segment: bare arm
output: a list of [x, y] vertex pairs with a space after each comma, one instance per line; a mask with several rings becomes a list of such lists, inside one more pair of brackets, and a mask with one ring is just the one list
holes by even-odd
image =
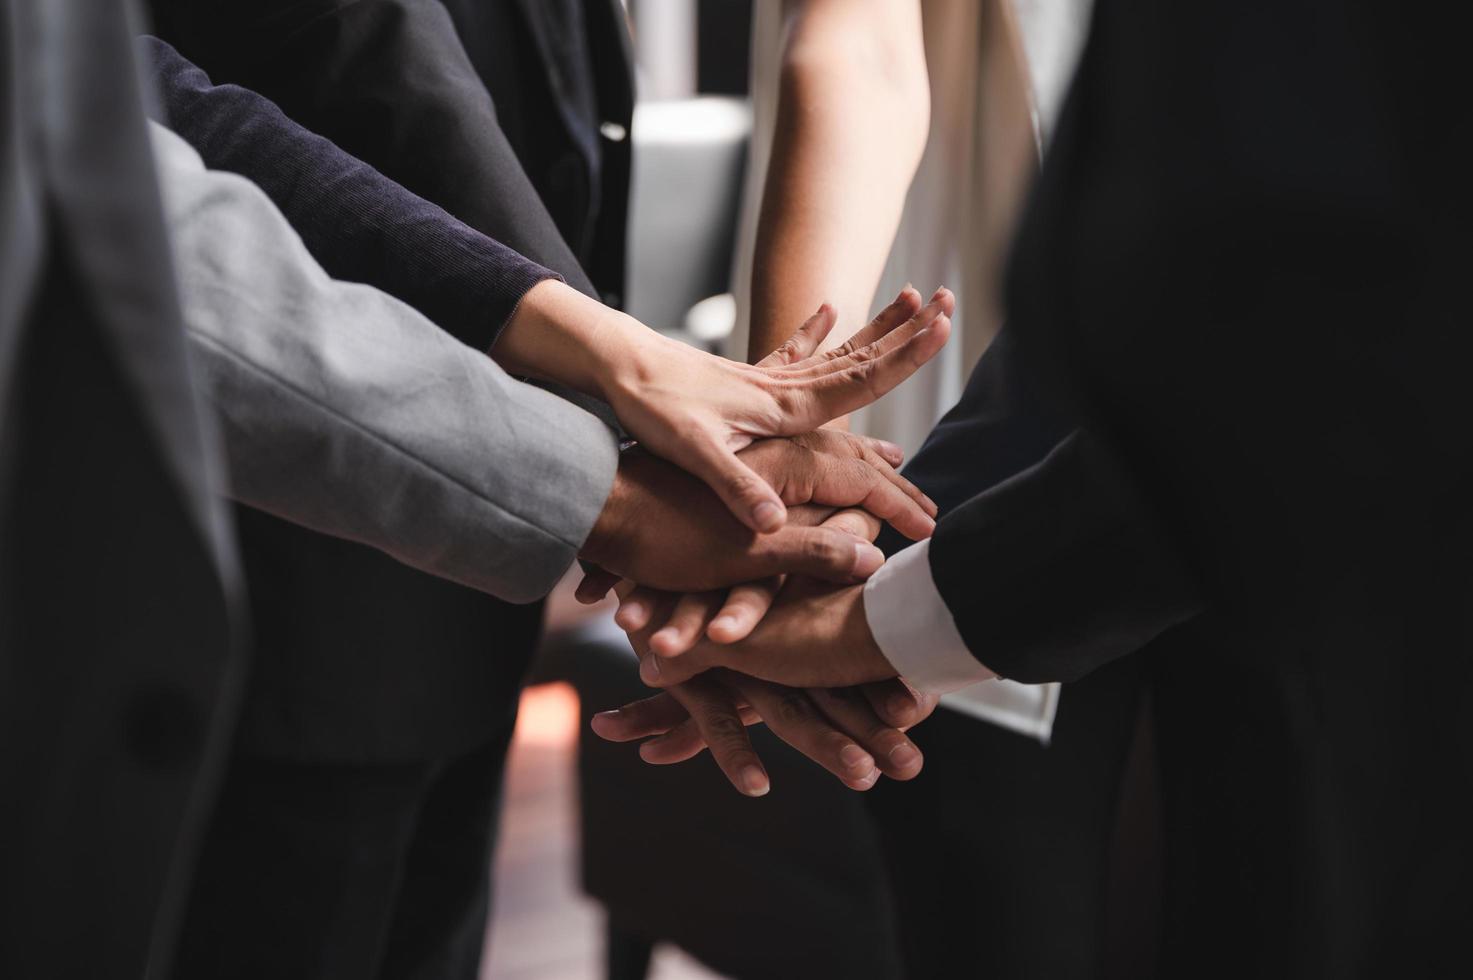
[[773, 146], [762, 199], [753, 268], [748, 359], [755, 363], [773, 350], [824, 301], [837, 308], [837, 326], [826, 343], [839, 345], [867, 319], [868, 308], [894, 237], [908, 189], [925, 146], [929, 125], [929, 92], [918, 0], [786, 0], [780, 92]]

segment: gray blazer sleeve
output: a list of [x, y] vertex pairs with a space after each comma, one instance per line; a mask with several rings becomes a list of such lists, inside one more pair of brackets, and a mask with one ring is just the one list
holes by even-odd
[[170, 227], [191, 354], [223, 428], [231, 497], [312, 529], [374, 546], [407, 564], [512, 601], [532, 601], [546, 594], [570, 565], [608, 496], [617, 462], [616, 436], [605, 424], [563, 399], [512, 379], [487, 356], [459, 342], [407, 306], [371, 287], [330, 279], [267, 197], [251, 182], [232, 174], [206, 169], [193, 148], [163, 127], [150, 123]]

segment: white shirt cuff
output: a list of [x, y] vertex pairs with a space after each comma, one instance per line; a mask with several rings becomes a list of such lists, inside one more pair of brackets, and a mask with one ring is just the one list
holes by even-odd
[[866, 583], [863, 599], [867, 623], [882, 654], [911, 685], [927, 693], [944, 694], [997, 676], [980, 663], [966, 646], [934, 582], [929, 564], [929, 539], [903, 549], [888, 560]]

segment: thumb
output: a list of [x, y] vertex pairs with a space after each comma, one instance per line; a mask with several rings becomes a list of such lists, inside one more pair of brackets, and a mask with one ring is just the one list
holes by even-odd
[[786, 506], [770, 484], [726, 447], [711, 443], [704, 443], [696, 448], [691, 473], [710, 487], [743, 525], [763, 535], [779, 530], [786, 522]]
[[639, 674], [641, 681], [650, 687], [669, 688], [689, 680], [714, 666], [719, 666], [722, 659], [720, 653], [708, 655], [706, 649], [709, 645], [703, 643], [685, 655], [675, 658], [663, 658], [651, 651], [641, 651]]
[[599, 603], [605, 598], [610, 590], [619, 583], [621, 577], [591, 564], [586, 566], [584, 576], [575, 592], [575, 598], [581, 604], [590, 605]]
[[765, 536], [754, 545], [755, 557], [767, 575], [797, 574], [837, 583], [855, 583], [866, 579], [884, 563], [883, 553], [872, 544], [834, 527], [801, 527], [789, 526], [774, 534]]

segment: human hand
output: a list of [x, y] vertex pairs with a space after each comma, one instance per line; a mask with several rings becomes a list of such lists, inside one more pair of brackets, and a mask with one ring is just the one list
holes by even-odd
[[[703, 635], [716, 643], [733, 643], [748, 636], [770, 608], [784, 582], [784, 576], [772, 576], [762, 580], [738, 584], [729, 590], [715, 590], [678, 595], [627, 582], [615, 589], [620, 599], [614, 622], [632, 636], [647, 632], [649, 650], [657, 656], [674, 657], [689, 651]], [[882, 527], [876, 517], [861, 509], [851, 508], [827, 516], [820, 526], [840, 530], [866, 541], [873, 541]], [[603, 570], [593, 570], [586, 575], [576, 594], [580, 602], [591, 603], [601, 601], [611, 584]]]
[[646, 656], [641, 659], [640, 676], [650, 686], [669, 688], [709, 669], [724, 667], [791, 687], [844, 687], [896, 677], [897, 672], [877, 646], [864, 614], [862, 585], [838, 587], [794, 576], [788, 579], [767, 615], [747, 638], [727, 645], [703, 640], [687, 653], [673, 658]]
[[647, 449], [706, 482], [742, 525], [762, 533], [782, 527], [787, 511], [782, 496], [738, 452], [758, 439], [807, 433], [882, 396], [931, 358], [947, 340], [955, 297], [940, 288], [923, 308], [917, 291], [909, 288], [843, 346], [820, 354], [819, 345], [835, 324], [833, 309], [824, 305], [784, 345], [757, 365], [749, 365], [708, 354], [666, 337], [551, 280], [531, 289], [493, 349], [493, 356], [512, 372], [559, 381], [606, 400], [626, 429]]
[[[809, 511], [775, 534], [758, 535], [737, 523], [708, 489], [686, 473], [637, 449], [623, 454], [613, 490], [580, 556], [605, 570], [604, 592], [615, 576], [661, 589], [703, 591], [792, 572], [843, 582], [863, 581], [884, 561], [874, 546], [836, 527], [813, 527], [835, 507], [862, 506], [914, 539], [928, 536], [934, 526], [935, 505], [875, 454], [870, 439], [827, 430], [789, 439], [762, 440], [740, 453], [744, 463], [780, 489], [789, 505], [816, 504], [823, 508]], [[587, 599], [589, 590], [580, 588], [580, 597]]]
[[686, 761], [709, 747], [713, 758], [734, 787], [748, 796], [766, 795], [771, 781], [744, 728], [764, 721], [777, 736], [840, 779], [848, 787], [861, 792], [874, 786], [881, 774], [908, 781], [921, 771], [924, 756], [903, 732], [930, 715], [939, 699], [916, 693], [898, 679], [849, 689], [798, 691], [719, 669], [632, 704], [593, 716], [592, 728], [601, 737], [618, 743], [646, 738], [639, 750], [642, 759], [658, 766]]

